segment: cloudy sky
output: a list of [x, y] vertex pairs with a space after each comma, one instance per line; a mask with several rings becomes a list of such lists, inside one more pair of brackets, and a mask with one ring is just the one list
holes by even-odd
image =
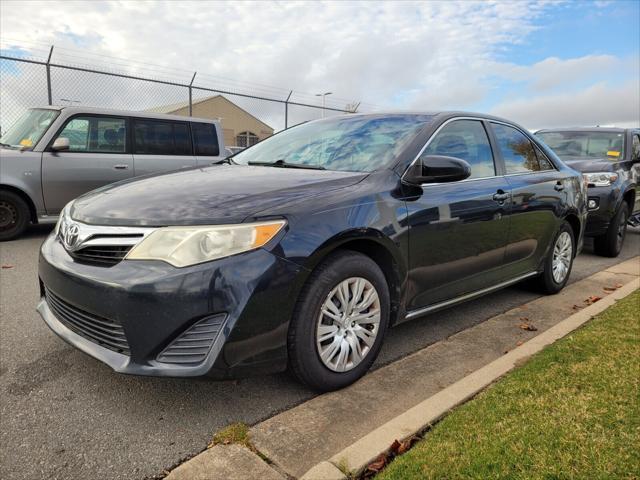
[[[268, 2], [72, 2], [0, 1], [2, 53], [39, 58], [46, 56], [48, 44], [56, 45], [56, 61], [106, 66], [163, 78], [190, 80], [191, 72], [198, 71], [198, 81], [209, 86], [280, 97], [294, 90], [299, 101], [318, 102], [313, 93], [331, 91], [328, 103], [342, 108], [348, 101], [362, 101], [362, 109], [412, 109], [416, 110], [459, 109], [490, 112], [518, 121], [529, 128], [597, 124], [638, 125], [640, 121], [640, 3], [634, 0], [566, 2], [508, 1], [312, 3]], [[5, 65], [0, 70], [3, 77], [3, 95], [8, 94], [10, 76], [17, 80], [25, 72]], [[167, 104], [176, 101], [167, 94]]]

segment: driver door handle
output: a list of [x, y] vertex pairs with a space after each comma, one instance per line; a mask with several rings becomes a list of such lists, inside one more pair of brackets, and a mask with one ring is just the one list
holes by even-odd
[[129, 168], [129, 165], [127, 164], [118, 164], [113, 166], [114, 169], [123, 170], [125, 170]]
[[498, 192], [493, 195], [493, 200], [499, 203], [502, 203], [508, 199], [509, 199], [510, 195], [508, 192], [504, 192], [503, 190], [498, 190]]
[[559, 180], [554, 187], [554, 188], [556, 191], [560, 191], [564, 190], [564, 186]]

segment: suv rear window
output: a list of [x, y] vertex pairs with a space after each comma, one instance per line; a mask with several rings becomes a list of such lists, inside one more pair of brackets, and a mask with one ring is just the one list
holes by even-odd
[[188, 124], [179, 122], [171, 122], [152, 120], [144, 120], [136, 119], [134, 127], [134, 153], [141, 154], [174, 155], [191, 155], [192, 151], [190, 138]]
[[200, 123], [192, 123], [193, 136], [194, 138], [195, 154], [202, 156], [219, 156], [219, 148], [216, 128], [214, 124]]

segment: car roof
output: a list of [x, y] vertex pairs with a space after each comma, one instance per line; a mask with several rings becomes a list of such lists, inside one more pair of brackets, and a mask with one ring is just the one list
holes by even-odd
[[[444, 121], [451, 118], [459, 117], [463, 117], [483, 119], [491, 121], [503, 122], [517, 127], [527, 132], [531, 131], [511, 120], [488, 114], [468, 111], [446, 110], [441, 111], [381, 111], [370, 113], [349, 113], [338, 116], [343, 118], [364, 117], [378, 118], [392, 116], [433, 116], [439, 121]], [[319, 122], [325, 120], [336, 119], [335, 115], [324, 119], [314, 120]]]
[[623, 133], [630, 130], [637, 130], [637, 128], [630, 128], [612, 127], [572, 127], [555, 128], [541, 129], [536, 131], [536, 133], [555, 132], [594, 132], [617, 133]]
[[219, 119], [212, 119], [165, 114], [144, 111], [124, 110], [113, 109], [84, 106], [43, 106], [41, 107], [32, 107], [35, 109], [46, 109], [62, 111], [70, 115], [79, 114], [102, 114], [120, 116], [125, 116], [141, 118], [146, 118], [162, 120], [169, 120], [190, 121], [219, 124]]

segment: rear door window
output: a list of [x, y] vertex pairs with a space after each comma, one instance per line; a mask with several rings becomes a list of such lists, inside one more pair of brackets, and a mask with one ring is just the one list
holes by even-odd
[[186, 123], [136, 119], [134, 129], [134, 153], [139, 154], [164, 155], [192, 155], [191, 142], [188, 125]]
[[194, 140], [195, 154], [199, 156], [219, 156], [219, 149], [217, 133], [215, 124], [199, 123], [192, 123], [192, 128]]
[[515, 128], [505, 125], [491, 122], [497, 142], [504, 161], [507, 174], [512, 174], [532, 172], [549, 169], [551, 166], [547, 159], [544, 163], [544, 168], [542, 168], [532, 143], [524, 134]]

